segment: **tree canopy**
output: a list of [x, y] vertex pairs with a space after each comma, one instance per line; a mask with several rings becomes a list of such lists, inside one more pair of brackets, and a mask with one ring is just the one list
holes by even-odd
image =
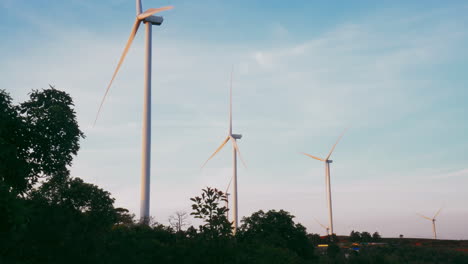
[[29, 94], [29, 100], [18, 105], [13, 105], [12, 99], [6, 91], [0, 89], [0, 183], [13, 192], [23, 193], [30, 189], [40, 178], [65, 173], [72, 162], [73, 156], [77, 154], [80, 146], [78, 141], [85, 136], [78, 125], [72, 99], [69, 95], [50, 86], [50, 89], [34, 90]]

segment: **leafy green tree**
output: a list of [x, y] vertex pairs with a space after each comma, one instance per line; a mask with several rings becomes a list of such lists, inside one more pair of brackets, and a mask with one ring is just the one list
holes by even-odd
[[27, 161], [27, 152], [28, 148], [24, 139], [25, 128], [26, 124], [19, 113], [19, 107], [12, 104], [12, 99], [6, 91], [0, 89], [0, 185], [2, 185], [2, 191], [11, 191], [15, 193], [20, 193], [27, 189], [29, 174], [29, 169]]
[[135, 214], [130, 214], [128, 209], [122, 208], [120, 207], [115, 209], [116, 217], [116, 224], [121, 225], [128, 225], [126, 226], [133, 225], [134, 223]]
[[307, 236], [309, 240], [310, 243], [315, 246], [322, 243], [322, 240], [319, 234], [307, 234]]
[[12, 104], [12, 99], [5, 90], [0, 90], [0, 183], [11, 192], [21, 194], [31, 189], [40, 177], [51, 176], [65, 172], [79, 149], [79, 139], [84, 137], [78, 125], [73, 107], [73, 101], [67, 93], [57, 90], [51, 85], [50, 89], [38, 90], [33, 90], [29, 100], [17, 106]]
[[309, 242], [304, 225], [294, 223], [292, 215], [284, 210], [277, 211], [271, 210], [265, 213], [265, 212], [261, 210], [254, 213], [249, 217], [244, 217], [238, 233], [239, 240], [245, 242], [254, 244], [263, 244], [279, 248], [287, 249], [301, 257], [308, 258], [313, 257], [313, 245]]
[[200, 227], [200, 231], [206, 234], [211, 238], [220, 237], [225, 237], [231, 235], [231, 225], [226, 217], [226, 212], [229, 210], [224, 206], [220, 204], [226, 202], [227, 198], [223, 192], [213, 188], [208, 187], [204, 189], [203, 188], [201, 196], [197, 196], [189, 199], [193, 202], [192, 206], [193, 212], [190, 214], [197, 218], [201, 219], [206, 223]]
[[80, 213], [88, 219], [90, 225], [97, 226], [101, 225], [110, 226], [117, 222], [118, 218], [118, 211], [113, 207], [114, 199], [110, 197], [110, 193], [93, 184], [85, 183], [82, 179], [69, 177], [68, 173], [55, 175], [37, 189], [33, 190], [30, 196], [32, 200], [41, 200], [49, 205], [63, 207]]
[[352, 230], [350, 234], [350, 238], [349, 238], [351, 242], [361, 242], [361, 233], [357, 231]]
[[[0, 254], [5, 257], [8, 252], [17, 252], [18, 248], [30, 248], [26, 246], [20, 246], [22, 241], [33, 242], [26, 238], [36, 232], [31, 228], [37, 220], [42, 220], [40, 228], [49, 227], [60, 231], [61, 226], [55, 223], [46, 226], [47, 219], [58, 217], [65, 217], [66, 213], [56, 211], [52, 212], [50, 207], [45, 204], [38, 206], [30, 200], [25, 199], [41, 177], [52, 178], [49, 176], [63, 175], [68, 173], [67, 166], [71, 165], [72, 156], [77, 154], [79, 147], [79, 139], [84, 137], [78, 126], [71, 97], [67, 93], [52, 88], [32, 92], [28, 101], [18, 105], [13, 105], [11, 96], [5, 91], [0, 89], [0, 249]], [[78, 219], [69, 218], [67, 222], [72, 223]], [[33, 254], [37, 247], [33, 246], [32, 250], [27, 253]], [[51, 238], [51, 235], [44, 235], [45, 238]]]
[[372, 237], [372, 241], [376, 242], [380, 242], [382, 239], [379, 233], [377, 231], [373, 233]]
[[370, 242], [372, 241], [372, 237], [370, 233], [365, 231], [364, 230], [361, 234], [361, 242]]
[[20, 112], [26, 124], [27, 124], [25, 133], [28, 149], [28, 161], [31, 166], [33, 174], [37, 176], [43, 175], [52, 176], [60, 172], [66, 171], [66, 167], [70, 165], [74, 155], [76, 155], [80, 147], [79, 140], [85, 136], [79, 128], [77, 121], [72, 98], [67, 93], [57, 90], [51, 85], [50, 89], [38, 90], [33, 90], [30, 95], [30, 99], [19, 106]]

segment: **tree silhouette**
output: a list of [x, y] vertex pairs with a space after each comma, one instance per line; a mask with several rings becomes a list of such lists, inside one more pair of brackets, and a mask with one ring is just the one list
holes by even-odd
[[197, 218], [201, 219], [206, 223], [200, 227], [200, 231], [206, 234], [212, 238], [229, 236], [231, 233], [231, 225], [226, 217], [226, 213], [228, 210], [225, 206], [221, 206], [221, 202], [225, 202], [227, 199], [225, 194], [215, 188], [206, 187], [202, 192], [201, 197], [197, 196], [189, 199], [193, 202], [192, 206], [193, 212], [190, 214]]
[[176, 211], [175, 213], [168, 218], [170, 225], [176, 232], [178, 232], [182, 231], [183, 228], [189, 225], [188, 218], [188, 213], [186, 212], [180, 211]]

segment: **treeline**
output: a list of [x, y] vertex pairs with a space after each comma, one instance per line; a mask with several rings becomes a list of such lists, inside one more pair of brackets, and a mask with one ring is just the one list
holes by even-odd
[[365, 242], [363, 243], [370, 242], [380, 242], [383, 240], [378, 232], [374, 232], [372, 235], [368, 232], [365, 231], [361, 232], [352, 230], [350, 234], [349, 239], [352, 242]]
[[[185, 212], [176, 213], [168, 226], [150, 221], [146, 224], [140, 224], [125, 208], [116, 208], [110, 193], [79, 178], [70, 177], [68, 168], [79, 149], [79, 142], [84, 136], [77, 123], [72, 100], [68, 94], [50, 87], [49, 89], [32, 91], [28, 101], [15, 105], [7, 92], [0, 90], [0, 263], [30, 264], [41, 263], [98, 263], [102, 264], [135, 263], [141, 264], [150, 263], [410, 263], [408, 256], [412, 259], [420, 258], [420, 252], [426, 260], [412, 263], [435, 263], [430, 261], [436, 260], [440, 263], [458, 263], [442, 261], [444, 258], [451, 261], [467, 261], [466, 255], [457, 254], [447, 256], [445, 252], [425, 252], [404, 248], [391, 247], [362, 249], [360, 253], [338, 247], [336, 236], [322, 238], [316, 234], [307, 234], [305, 227], [294, 221], [294, 216], [283, 210], [258, 211], [242, 219], [240, 229], [233, 235], [231, 224], [226, 217], [227, 208], [223, 206], [226, 197], [223, 192], [207, 187], [197, 196], [191, 199], [193, 217], [201, 219], [203, 224], [197, 227], [187, 225]], [[316, 244], [329, 244], [328, 248], [322, 251], [315, 250]], [[365, 231], [358, 234], [361, 240], [369, 238]]]

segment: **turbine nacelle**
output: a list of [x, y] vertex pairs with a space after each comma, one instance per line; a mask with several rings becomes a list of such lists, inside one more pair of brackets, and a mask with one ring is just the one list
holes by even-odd
[[163, 17], [161, 16], [150, 16], [142, 20], [144, 22], [148, 22], [152, 24], [153, 25], [159, 26], [160, 25], [163, 23]]
[[159, 8], [151, 8], [146, 10], [145, 12], [141, 13], [141, 1], [137, 0], [137, 16], [130, 34], [129, 39], [128, 39], [123, 52], [118, 63], [116, 68], [108, 85], [98, 110], [93, 126], [96, 124], [98, 118], [102, 108], [104, 102], [114, 80], [119, 70], [123, 63], [133, 41], [136, 35], [140, 25], [143, 22], [148, 22], [154, 25], [161, 25], [163, 21], [163, 17], [159, 16], [154, 16], [154, 14], [167, 10], [174, 8], [172, 6], [168, 6]]
[[334, 161], [332, 160], [326, 160], [327, 163], [332, 163]]
[[237, 139], [241, 139], [242, 137], [242, 135], [240, 134], [231, 134], [232, 137], [237, 140]]

